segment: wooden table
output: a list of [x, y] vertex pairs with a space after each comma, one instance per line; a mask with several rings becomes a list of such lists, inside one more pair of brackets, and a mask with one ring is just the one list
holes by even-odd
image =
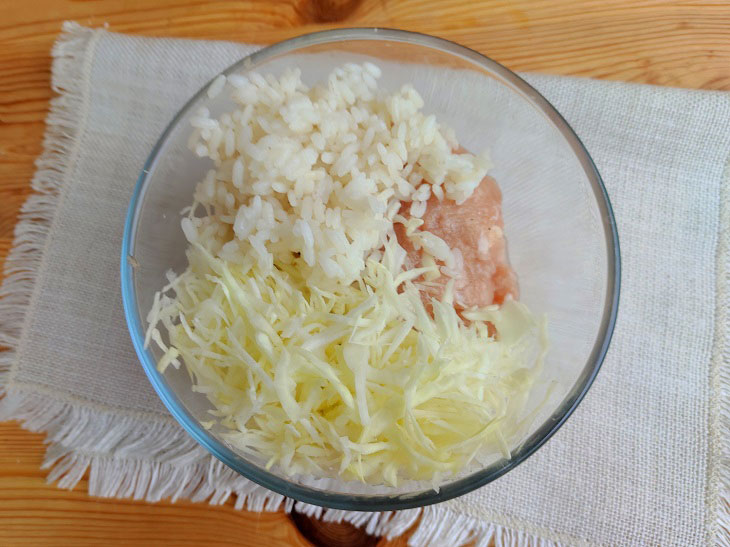
[[[474, 3], [461, 0], [290, 0], [286, 1], [124, 0], [0, 0], [0, 264], [8, 253], [19, 208], [28, 196], [34, 158], [39, 154], [50, 91], [50, 49], [63, 20], [72, 19], [86, 25], [109, 25], [110, 30], [143, 35], [219, 39], [267, 44], [307, 32], [340, 26], [384, 26], [415, 30], [451, 39], [484, 53], [515, 70], [537, 71], [694, 88], [730, 90], [730, 4], [718, 1], [560, 0], [482, 0]], [[221, 507], [187, 503], [148, 505], [136, 502], [89, 498], [83, 482], [72, 492], [58, 490], [44, 481], [44, 474], [39, 468], [44, 450], [42, 436], [22, 431], [16, 423], [0, 424], [0, 545], [27, 543], [98, 544], [110, 542], [152, 544], [307, 545], [306, 541], [284, 513], [260, 514], [234, 510], [231, 504]]]

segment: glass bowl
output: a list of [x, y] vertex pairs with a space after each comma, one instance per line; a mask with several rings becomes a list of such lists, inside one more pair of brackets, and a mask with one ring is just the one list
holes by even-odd
[[617, 314], [620, 265], [616, 226], [605, 187], [586, 149], [560, 114], [533, 88], [508, 69], [474, 51], [442, 39], [404, 31], [368, 28], [335, 30], [305, 35], [261, 50], [229, 67], [223, 74], [256, 72], [280, 74], [287, 67], [300, 67], [305, 84], [322, 80], [333, 68], [346, 62], [373, 61], [383, 70], [380, 86], [391, 91], [411, 82], [425, 99], [425, 110], [453, 128], [462, 146], [476, 153], [489, 148], [495, 167], [490, 173], [502, 187], [505, 226], [511, 261], [520, 281], [521, 298], [535, 313], [546, 314], [551, 345], [542, 382], [536, 387], [535, 400], [540, 400], [550, 384], [557, 385], [522, 441], [513, 449], [511, 459], [500, 459], [447, 480], [436, 491], [430, 483], [404, 483], [396, 488], [303, 477], [288, 477], [275, 468], [266, 471], [263, 463], [235, 451], [221, 439], [216, 429], [206, 430], [200, 423], [208, 419], [209, 400], [191, 390], [191, 381], [183, 367], [160, 374], [155, 366], [160, 354], [143, 346], [146, 318], [154, 293], [165, 284], [165, 272], [171, 268], [179, 273], [186, 267], [186, 242], [180, 227], [180, 211], [192, 201], [193, 189], [210, 167], [210, 160], [198, 158], [187, 149], [192, 113], [203, 104], [216, 116], [233, 106], [226, 93], [209, 100], [204, 86], [182, 109], [165, 130], [150, 155], [139, 178], [130, 203], [122, 244], [121, 280], [126, 319], [137, 354], [156, 392], [174, 417], [203, 447], [243, 476], [278, 493], [313, 504], [348, 510], [393, 510], [427, 505], [459, 496], [493, 481], [529, 457], [560, 427], [577, 406], [594, 380], [608, 347]]

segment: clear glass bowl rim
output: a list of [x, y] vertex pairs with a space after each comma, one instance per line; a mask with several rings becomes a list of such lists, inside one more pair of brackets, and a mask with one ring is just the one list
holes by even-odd
[[134, 188], [125, 222], [121, 253], [121, 290], [126, 321], [135, 350], [147, 376], [162, 401], [173, 416], [191, 436], [217, 458], [248, 479], [275, 492], [300, 501], [336, 509], [363, 511], [385, 511], [420, 507], [445, 501], [465, 494], [495, 480], [527, 459], [557, 431], [577, 407], [594, 381], [609, 347], [618, 311], [621, 266], [617, 227], [609, 198], [597, 168], [581, 141], [559, 112], [533, 87], [509, 69], [476, 51], [447, 40], [415, 32], [383, 28], [345, 28], [305, 34], [261, 49], [231, 65], [221, 73], [228, 74], [279, 55], [315, 45], [351, 41], [385, 41], [406, 43], [438, 50], [467, 60], [507, 81], [525, 95], [549, 118], [569, 144], [580, 162], [591, 185], [605, 228], [608, 267], [606, 300], [598, 336], [591, 353], [574, 388], [546, 421], [515, 450], [510, 461], [501, 461], [440, 487], [439, 491], [427, 490], [416, 494], [372, 495], [327, 492], [287, 481], [248, 462], [212, 436], [185, 408], [157, 370], [154, 355], [144, 348], [144, 327], [137, 313], [133, 262], [128, 258], [134, 256], [136, 230], [144, 195], [156, 162], [169, 134], [191, 107], [206, 91], [211, 82], [203, 86], [180, 110], [165, 129], [147, 159]]

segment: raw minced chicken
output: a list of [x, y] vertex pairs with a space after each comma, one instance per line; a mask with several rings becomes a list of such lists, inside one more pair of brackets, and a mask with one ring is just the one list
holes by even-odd
[[[448, 282], [454, 278], [454, 305], [459, 309], [501, 304], [509, 297], [517, 299], [519, 295], [517, 277], [508, 260], [501, 205], [502, 199], [500, 190], [494, 178], [485, 177], [468, 199], [459, 205], [447, 198], [440, 200], [433, 196], [428, 200], [426, 210], [422, 217], [423, 223], [420, 228], [442, 238], [457, 256], [455, 268], [441, 267], [442, 274], [438, 277], [418, 284], [426, 296], [440, 299]], [[422, 249], [415, 248], [403, 224], [395, 224], [395, 230], [400, 244], [407, 252], [407, 266], [413, 268], [422, 267], [424, 255]], [[408, 218], [409, 203], [402, 205], [402, 215]]]

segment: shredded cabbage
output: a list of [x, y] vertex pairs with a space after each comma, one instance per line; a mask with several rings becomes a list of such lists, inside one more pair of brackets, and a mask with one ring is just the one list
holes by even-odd
[[[238, 451], [265, 458], [267, 469], [275, 465], [288, 474], [305, 474], [396, 486], [403, 479], [435, 481], [468, 466], [478, 455], [495, 454], [510, 458], [510, 449], [523, 433], [526, 402], [545, 353], [544, 325], [535, 319], [523, 304], [514, 301], [457, 315], [447, 296], [441, 301], [431, 299], [427, 310], [412, 279], [438, 268], [434, 265], [403, 273], [396, 241], [389, 240], [379, 261], [369, 259], [358, 283], [324, 289], [309, 285], [295, 265], [280, 264], [263, 273], [254, 257], [234, 265], [218, 258], [198, 240], [188, 247], [189, 268], [155, 296], [146, 343], [155, 342], [164, 353], [158, 364], [161, 373], [169, 366], [179, 367], [182, 359], [192, 378], [194, 391], [204, 393], [215, 408], [210, 411], [224, 429], [223, 438]], [[167, 345], [161, 337], [160, 323], [168, 338]], [[490, 337], [490, 323], [498, 334]]]

